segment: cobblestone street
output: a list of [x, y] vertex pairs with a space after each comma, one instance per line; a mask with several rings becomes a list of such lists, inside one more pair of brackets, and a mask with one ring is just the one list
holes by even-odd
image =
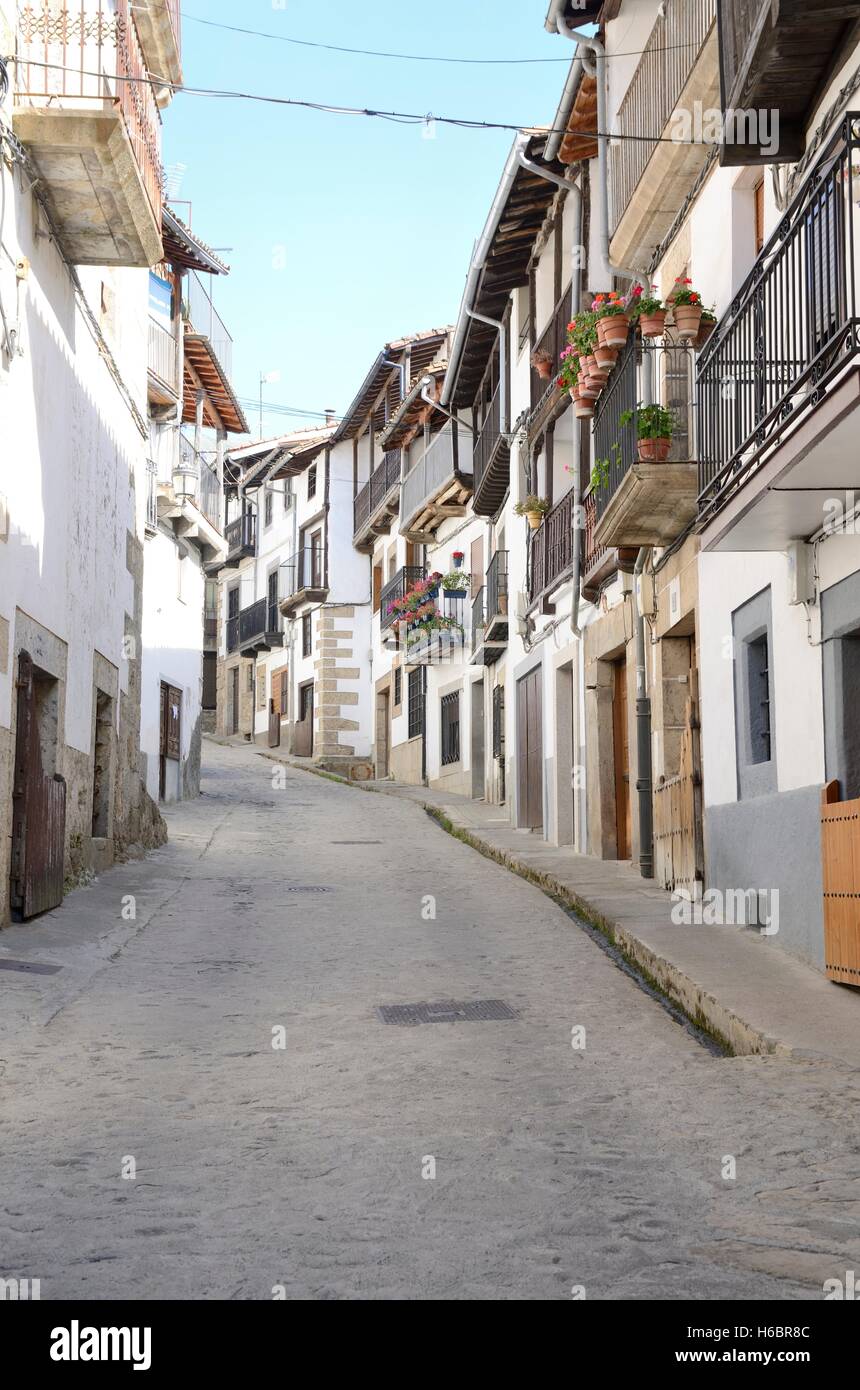
[[[108, 872], [51, 916], [3, 933], [4, 960], [61, 965], [54, 975], [3, 969], [0, 1276], [41, 1279], [42, 1298], [271, 1298], [279, 1285], [289, 1298], [567, 1299], [582, 1285], [589, 1299], [821, 1299], [823, 1281], [860, 1267], [860, 1137], [857, 1075], [833, 1062], [716, 1057], [679, 1025], [541, 892], [447, 836], [419, 807], [274, 766], [252, 751], [205, 744], [203, 798], [170, 811], [170, 843], [147, 860]], [[501, 999], [516, 1019], [400, 1026], [382, 1023], [380, 1005]], [[585, 1028], [585, 1049], [571, 1047], [574, 1027]], [[136, 920], [122, 919], [129, 894], [135, 898]]]

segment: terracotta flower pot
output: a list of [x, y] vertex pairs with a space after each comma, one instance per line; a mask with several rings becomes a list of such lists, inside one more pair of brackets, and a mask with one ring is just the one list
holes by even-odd
[[541, 526], [543, 515], [541, 512], [534, 511], [530, 511], [526, 513], [529, 526], [533, 530], [537, 530]]
[[574, 402], [575, 414], [576, 418], [583, 419], [593, 417], [594, 413], [593, 403], [588, 399], [583, 397], [577, 397]]
[[702, 319], [700, 326], [696, 346], [699, 351], [704, 348], [714, 332], [717, 326], [716, 321]]
[[604, 339], [605, 327], [607, 320], [605, 319], [599, 319], [597, 322], [596, 327], [598, 342], [600, 346], [604, 346]]
[[589, 378], [581, 379], [579, 391], [581, 397], [586, 399], [593, 400], [597, 399], [600, 393], [597, 387], [592, 385]]
[[702, 306], [685, 304], [675, 306], [673, 311], [675, 323], [679, 336], [689, 340], [697, 337], [699, 332], [702, 314]]
[[629, 331], [629, 319], [625, 314], [608, 316], [598, 322], [598, 329], [600, 324], [604, 324], [603, 339], [604, 345], [616, 348], [621, 348], [626, 344]]
[[595, 355], [599, 367], [607, 371], [611, 370], [617, 361], [618, 355], [618, 351], [614, 348], [603, 346], [599, 346], [596, 350]]
[[539, 377], [543, 380], [549, 380], [553, 374], [553, 364], [550, 359], [549, 361], [541, 361], [535, 364], [535, 369]]
[[662, 310], [651, 314], [642, 314], [639, 319], [640, 329], [643, 337], [650, 338], [663, 336], [665, 329], [666, 311]]
[[639, 439], [638, 444], [639, 461], [660, 463], [666, 461], [671, 448], [671, 438], [664, 438], [655, 439]]

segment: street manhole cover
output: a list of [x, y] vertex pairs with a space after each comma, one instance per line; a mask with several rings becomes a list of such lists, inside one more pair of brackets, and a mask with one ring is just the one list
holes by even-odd
[[330, 842], [333, 846], [355, 846], [378, 845], [382, 844], [382, 840], [338, 840]]
[[496, 999], [471, 1001], [444, 1001], [433, 1003], [422, 1002], [413, 1004], [378, 1006], [377, 1013], [383, 1023], [407, 1026], [414, 1026], [427, 1023], [448, 1023], [516, 1020], [520, 1015], [503, 1001]]
[[59, 972], [62, 968], [61, 966], [34, 963], [5, 958], [0, 960], [0, 969], [22, 973], [48, 975], [52, 975]]

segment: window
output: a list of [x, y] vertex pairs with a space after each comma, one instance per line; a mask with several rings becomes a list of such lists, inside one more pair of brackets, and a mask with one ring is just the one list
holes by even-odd
[[310, 587], [317, 589], [322, 587], [323, 580], [322, 575], [323, 568], [322, 563], [322, 531], [317, 531], [310, 537]]
[[421, 668], [417, 668], [410, 671], [408, 679], [408, 738], [412, 739], [421, 735], [423, 731], [424, 716], [423, 673]]
[[459, 706], [460, 698], [459, 692], [454, 692], [443, 697], [441, 701], [441, 762], [444, 767], [460, 761], [460, 710]]
[[292, 480], [288, 478], [284, 482], [283, 501], [283, 508], [285, 512], [291, 508], [293, 501]]
[[279, 596], [279, 569], [274, 569], [269, 574], [267, 584], [267, 632], [274, 633], [280, 631]]
[[271, 488], [267, 487], [265, 491], [264, 502], [264, 525], [267, 527], [271, 526], [273, 519], [273, 507], [274, 495]]
[[308, 473], [307, 488], [307, 496], [309, 500], [315, 497], [317, 488], [317, 465], [315, 464], [310, 466]]
[[394, 699], [393, 703], [395, 708], [400, 706], [402, 702], [402, 668], [396, 667], [394, 673]]
[[228, 618], [234, 618], [238, 617], [239, 611], [239, 606], [240, 590], [238, 585], [230, 588], [228, 592]]
[[313, 718], [314, 694], [314, 685], [312, 681], [301, 686], [299, 692], [299, 719], [301, 723]]
[[775, 735], [775, 686], [772, 678], [773, 644], [771, 592], [767, 588], [733, 612], [735, 714], [738, 782], [738, 795], [743, 799], [775, 793], [778, 787]]
[[312, 613], [303, 614], [302, 621], [302, 654], [304, 658], [312, 656]]
[[383, 573], [381, 564], [373, 566], [373, 613], [379, 612], [381, 604], [381, 593], [383, 585]]
[[766, 633], [747, 643], [746, 663], [748, 687], [748, 701], [751, 762], [755, 764], [766, 763], [771, 760], [771, 712], [769, 670], [769, 650], [768, 637]]

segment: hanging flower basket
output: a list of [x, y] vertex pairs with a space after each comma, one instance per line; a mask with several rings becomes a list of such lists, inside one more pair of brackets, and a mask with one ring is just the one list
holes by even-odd
[[643, 337], [648, 338], [662, 337], [665, 333], [667, 310], [663, 309], [652, 313], [642, 313], [639, 319], [640, 330]]
[[700, 325], [697, 340], [695, 345], [698, 351], [703, 350], [713, 334], [717, 326], [716, 318], [712, 316], [705, 318], [703, 315]]
[[704, 307], [701, 295], [692, 288], [692, 281], [687, 277], [678, 277], [670, 296], [674, 321], [679, 337], [688, 341], [698, 338]]
[[600, 368], [609, 372], [615, 366], [618, 357], [618, 353], [617, 349], [603, 345], [599, 345], [594, 354]]
[[465, 552], [455, 551], [452, 555], [452, 561], [455, 569], [460, 569], [463, 565], [465, 557]]

